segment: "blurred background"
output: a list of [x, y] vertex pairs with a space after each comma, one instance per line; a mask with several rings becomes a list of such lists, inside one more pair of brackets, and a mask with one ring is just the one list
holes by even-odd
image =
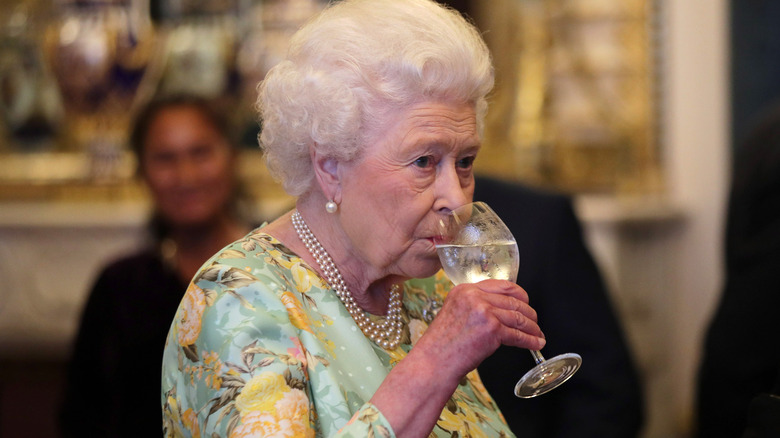
[[[608, 282], [642, 376], [646, 398], [646, 422], [642, 437], [687, 437], [692, 433], [693, 393], [704, 329], [717, 303], [723, 275], [722, 238], [732, 155], [756, 118], [779, 96], [780, 6], [769, 0], [746, 2], [719, 0], [465, 0], [448, 2], [474, 19], [494, 53], [497, 78], [478, 172], [572, 193], [590, 245]], [[256, 84], [283, 53], [289, 34], [324, 5], [318, 0], [3, 0], [0, 4], [0, 333], [0, 436], [57, 436], [55, 422], [63, 374], [86, 294], [100, 265], [138, 246], [149, 210], [148, 193], [135, 174], [135, 158], [127, 147], [127, 128], [136, 108], [158, 94], [184, 92], [205, 96], [224, 109], [242, 142], [240, 172], [252, 199], [256, 220], [270, 219], [288, 205], [289, 199], [267, 174], [255, 140], [259, 127], [253, 108]]]

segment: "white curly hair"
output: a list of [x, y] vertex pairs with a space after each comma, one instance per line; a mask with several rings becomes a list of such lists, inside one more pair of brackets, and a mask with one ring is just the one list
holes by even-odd
[[257, 105], [262, 125], [259, 141], [272, 175], [281, 182], [289, 195], [300, 196], [311, 189], [314, 176], [308, 147], [316, 147], [329, 156], [344, 162], [356, 158], [367, 140], [367, 134], [380, 127], [391, 112], [425, 100], [471, 103], [475, 106], [478, 131], [481, 136], [487, 105], [486, 96], [493, 87], [494, 75], [490, 54], [477, 29], [456, 11], [430, 0], [343, 0], [334, 3], [300, 29], [292, 38], [285, 60], [271, 69], [259, 86]]

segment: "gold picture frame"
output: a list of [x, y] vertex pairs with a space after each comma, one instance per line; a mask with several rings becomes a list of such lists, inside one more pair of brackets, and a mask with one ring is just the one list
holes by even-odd
[[493, 53], [496, 70], [496, 85], [487, 118], [483, 153], [477, 164], [478, 171], [574, 193], [623, 193], [635, 195], [663, 192], [657, 112], [658, 101], [657, 6], [654, 0], [492, 0], [488, 2], [475, 2], [475, 19]]

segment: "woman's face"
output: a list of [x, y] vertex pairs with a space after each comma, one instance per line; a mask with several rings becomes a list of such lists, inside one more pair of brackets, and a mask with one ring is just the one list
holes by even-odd
[[144, 157], [141, 163], [141, 168], [152, 194], [156, 206], [163, 218], [173, 226], [197, 226], [207, 224], [224, 212], [234, 190], [233, 157], [230, 144], [197, 108], [185, 106], [162, 109], [150, 124], [144, 143]]
[[399, 275], [410, 278], [426, 277], [435, 273], [440, 267], [433, 240], [437, 233], [436, 224], [438, 219], [454, 208], [471, 201], [474, 183], [472, 165], [480, 146], [473, 105], [444, 103], [436, 101], [417, 104], [398, 113], [365, 149], [358, 160], [341, 165], [341, 183], [340, 220], [356, 252], [371, 266], [382, 271], [387, 275]]

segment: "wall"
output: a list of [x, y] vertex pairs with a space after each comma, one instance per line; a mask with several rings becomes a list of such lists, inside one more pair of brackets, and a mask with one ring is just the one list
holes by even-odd
[[[728, 62], [728, 44], [727, 5], [724, 0], [692, 0], [684, 2], [667, 0], [669, 66], [664, 70], [669, 79], [664, 88], [668, 97], [664, 114], [665, 133], [664, 140], [668, 148], [667, 165], [671, 194], [675, 200], [686, 208], [688, 219], [685, 231], [671, 248], [680, 269], [676, 272], [677, 295], [674, 325], [677, 336], [669, 351], [673, 358], [672, 369], [681, 388], [691, 388], [697, 363], [703, 327], [707, 323], [718, 296], [722, 278], [722, 235], [728, 179], [729, 145], [729, 120], [727, 80]], [[678, 406], [683, 416], [691, 402], [691, 394], [683, 390], [672, 399], [673, 405]]]
[[729, 165], [728, 33], [726, 0], [664, 0], [660, 2], [662, 13], [661, 90], [662, 140], [668, 192], [664, 199], [613, 200], [604, 204], [592, 199], [580, 199], [579, 211], [586, 222], [589, 241], [608, 279], [643, 376], [647, 400], [647, 422], [643, 437], [648, 438], [688, 437], [693, 432], [694, 390], [703, 334], [720, 292], [722, 277], [722, 237]]

